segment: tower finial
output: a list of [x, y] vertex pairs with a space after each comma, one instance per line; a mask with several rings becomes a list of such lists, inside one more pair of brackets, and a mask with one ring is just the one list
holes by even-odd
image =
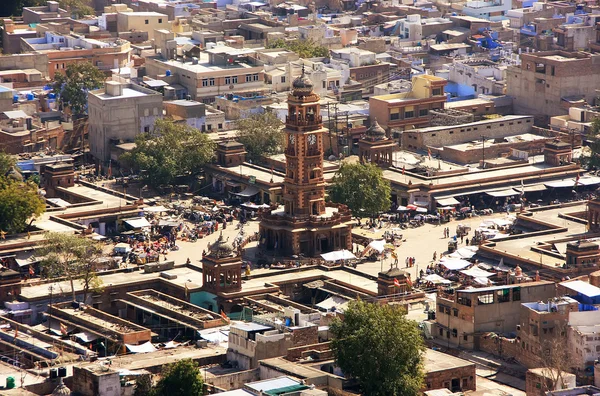
[[306, 76], [305, 75], [305, 65], [303, 62], [302, 67], [302, 77]]

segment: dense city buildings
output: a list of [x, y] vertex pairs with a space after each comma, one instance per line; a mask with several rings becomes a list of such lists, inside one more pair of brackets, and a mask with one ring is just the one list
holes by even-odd
[[[163, 387], [172, 364], [193, 369], [186, 394], [326, 396], [370, 394], [481, 395], [595, 395], [600, 393], [600, 173], [600, 2], [519, 0], [430, 2], [189, 0], [89, 1], [26, 1], [1, 6], [0, 122], [0, 394], [112, 396], [176, 392]], [[410, 373], [412, 383], [401, 385], [403, 373]]]

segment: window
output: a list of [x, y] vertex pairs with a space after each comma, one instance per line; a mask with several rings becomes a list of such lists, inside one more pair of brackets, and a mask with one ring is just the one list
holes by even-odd
[[202, 79], [202, 85], [203, 87], [207, 87], [208, 85], [208, 79]]
[[286, 81], [286, 77], [285, 76], [281, 76], [281, 83], [285, 83]]
[[454, 131], [449, 131], [449, 134], [454, 134]]
[[209, 86], [214, 86], [215, 84], [215, 80], [214, 78], [210, 78], [209, 81]]
[[206, 126], [208, 127], [207, 128], [209, 131], [212, 130], [212, 125], [210, 124]]
[[423, 117], [428, 115], [428, 109], [420, 109], [419, 112], [419, 117]]
[[146, 26], [147, 25], [149, 24], [149, 20], [147, 18], [145, 21]]
[[478, 296], [478, 304], [481, 305], [489, 304], [493, 304], [494, 300], [494, 298], [493, 293], [487, 293]]
[[159, 24], [162, 24], [162, 18], [159, 18], [158, 21]]
[[442, 91], [441, 88], [436, 88], [432, 90], [432, 95], [434, 96], [438, 96], [442, 95]]
[[457, 329], [452, 329], [452, 336], [455, 338], [457, 338], [458, 333]]
[[223, 124], [221, 123], [218, 124], [218, 129], [222, 129], [223, 128]]
[[437, 135], [435, 134], [431, 134], [431, 137], [435, 137]]
[[246, 75], [245, 78], [245, 82], [251, 82], [252, 80], [252, 75]]
[[322, 84], [322, 88], [326, 88], [326, 81], [323, 81]]
[[453, 311], [453, 315], [454, 317], [458, 317], [459, 315], [458, 316], [459, 312], [458, 309], [454, 308], [451, 310]]
[[237, 84], [238, 82], [238, 78], [237, 76], [233, 76], [232, 78], [232, 82], [233, 84]]
[[520, 301], [521, 299], [520, 287], [518, 287], [513, 289], [513, 301]]
[[149, 126], [145, 126], [144, 128], [144, 132], [146, 132], [146, 133], [150, 131], [150, 127]]
[[339, 84], [339, 80], [337, 80], [335, 81], [336, 87], [339, 87], [340, 83]]
[[510, 290], [508, 289], [502, 289], [504, 290], [499, 290], [497, 291], [497, 295], [498, 303], [510, 302]]
[[468, 341], [468, 335], [464, 334], [466, 335], [463, 335], [463, 341]]
[[414, 118], [414, 111], [405, 111], [404, 117], [407, 118]]
[[500, 127], [503, 127], [504, 125], [504, 123], [499, 124]]
[[225, 83], [226, 85], [230, 85], [231, 83], [231, 77], [225, 77]]
[[394, 113], [390, 115], [390, 120], [398, 120], [399, 118], [399, 113]]
[[259, 81], [259, 75], [257, 74], [254, 74], [253, 77], [252, 75], [253, 81]]

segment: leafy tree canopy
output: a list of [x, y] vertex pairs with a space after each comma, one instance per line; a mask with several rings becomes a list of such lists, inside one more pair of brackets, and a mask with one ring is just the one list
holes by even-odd
[[23, 232], [26, 229], [28, 220], [32, 217], [38, 216], [44, 212], [45, 208], [45, 202], [38, 192], [38, 186], [33, 182], [24, 181], [16, 167], [16, 162], [13, 156], [0, 152], [0, 232], [13, 233]]
[[69, 64], [64, 73], [59, 73], [55, 74], [53, 86], [53, 92], [56, 93], [61, 109], [69, 108], [74, 117], [78, 117], [87, 113], [87, 97], [90, 90], [98, 89], [103, 85], [105, 78], [104, 74], [89, 62]]
[[203, 380], [197, 364], [191, 359], [183, 359], [172, 364], [164, 366], [161, 373], [161, 377], [151, 394], [153, 396], [199, 396], [203, 395]]
[[425, 347], [416, 322], [407, 319], [403, 310], [396, 306], [373, 304], [360, 301], [355, 301], [350, 303], [344, 314], [344, 321], [336, 319], [329, 328], [333, 335], [332, 348], [337, 364], [345, 374], [357, 380], [364, 394], [370, 396], [415, 396], [419, 394], [424, 378], [422, 363], [422, 357]]
[[373, 216], [380, 212], [389, 210], [391, 205], [391, 189], [389, 181], [384, 179], [382, 171], [378, 166], [370, 163], [360, 164], [362, 163], [343, 163], [334, 177], [330, 190], [330, 199], [334, 202], [347, 205], [355, 216]]
[[199, 174], [205, 164], [211, 161], [214, 155], [215, 144], [206, 134], [195, 128], [165, 119], [158, 119], [155, 123], [153, 132], [138, 135], [135, 140], [136, 146], [132, 151], [121, 156], [120, 160], [124, 163], [128, 164], [141, 171], [146, 183], [154, 187], [171, 184], [179, 176], [191, 176]]
[[325, 47], [319, 45], [312, 40], [291, 40], [277, 39], [269, 43], [268, 48], [282, 48], [296, 53], [302, 58], [329, 57], [329, 50]]
[[249, 159], [253, 161], [258, 161], [264, 157], [282, 152], [284, 144], [284, 133], [282, 129], [283, 125], [273, 112], [266, 112], [261, 114], [254, 114], [247, 118], [236, 120], [237, 136], [237, 140], [244, 145]]
[[60, 9], [61, 8], [68, 10], [75, 18], [81, 18], [88, 15], [95, 15], [95, 11], [91, 6], [91, 0], [59, 0]]
[[589, 152], [587, 156], [582, 156], [581, 158], [582, 164], [592, 167], [600, 168], [600, 118], [595, 118], [592, 122], [588, 135], [589, 145]]
[[83, 288], [83, 301], [85, 301], [90, 290], [96, 290], [101, 289], [101, 282], [96, 273], [98, 260], [102, 255], [102, 248], [100, 244], [90, 239], [77, 235], [65, 233], [53, 232], [45, 234], [46, 242], [35, 252], [42, 258], [41, 262], [42, 276], [49, 279], [57, 277], [67, 277], [70, 282], [71, 290], [73, 301], [76, 301], [74, 282], [76, 278], [80, 278]]
[[45, 4], [45, 0], [10, 0], [6, 1], [0, 1], [0, 17], [18, 16], [22, 15], [22, 7], [28, 7], [39, 6]]

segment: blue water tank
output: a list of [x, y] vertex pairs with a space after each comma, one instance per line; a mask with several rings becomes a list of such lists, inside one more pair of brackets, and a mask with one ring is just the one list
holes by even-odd
[[49, 99], [55, 99], [55, 94], [53, 93], [49, 93], [48, 96]]
[[50, 85], [46, 85], [42, 88], [45, 90], [50, 90], [52, 89]]
[[32, 93], [28, 93], [26, 96], [26, 99], [29, 100], [34, 100], [34, 95]]
[[172, 73], [171, 70], [166, 70], [166, 76], [169, 77], [173, 74]]
[[19, 96], [18, 95], [14, 95], [13, 98], [13, 102], [16, 103], [18, 102], [19, 98]]

